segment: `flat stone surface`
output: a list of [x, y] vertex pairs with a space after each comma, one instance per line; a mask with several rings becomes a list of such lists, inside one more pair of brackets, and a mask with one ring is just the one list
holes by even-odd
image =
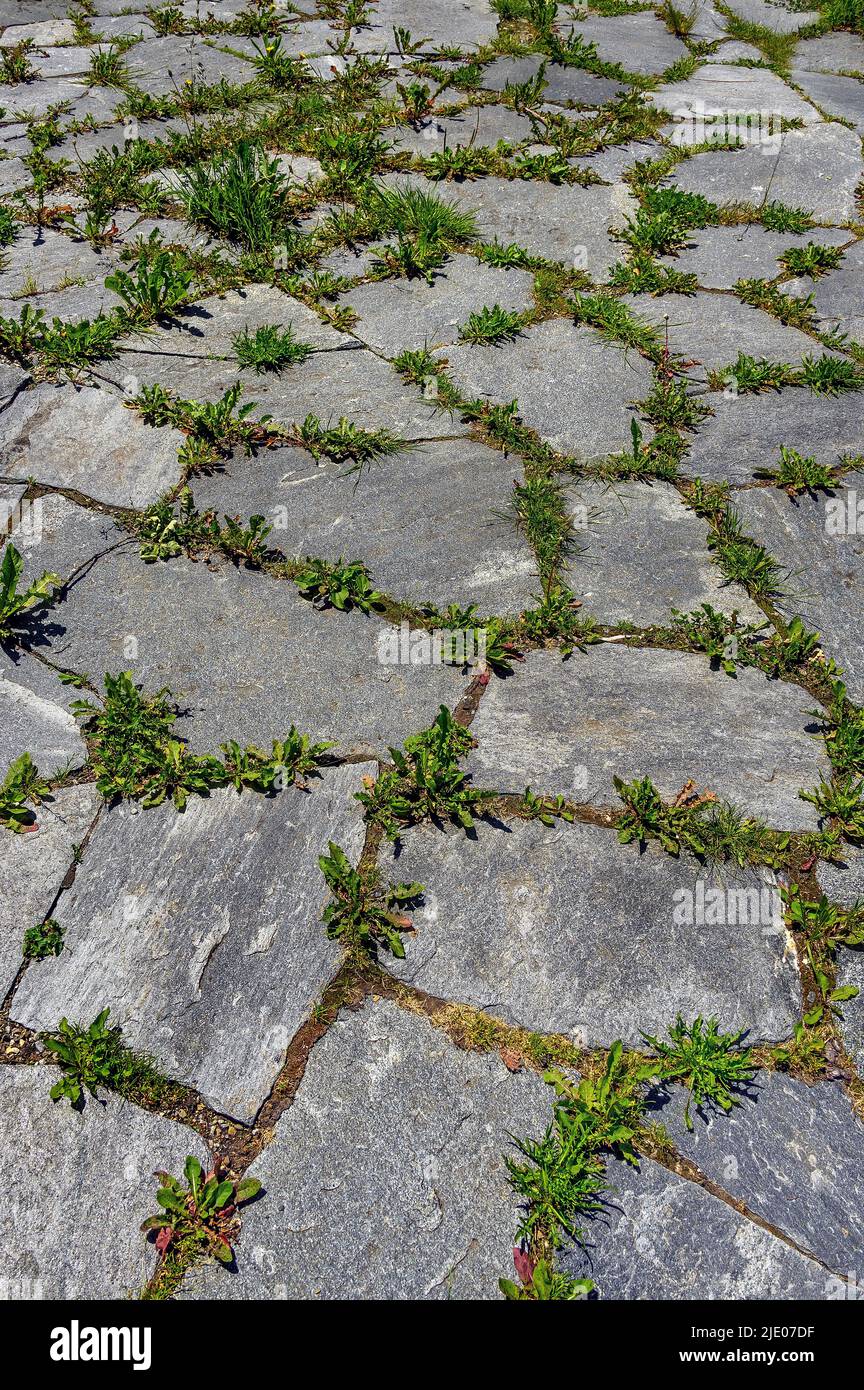
[[55, 910], [67, 931], [65, 952], [25, 976], [12, 1003], [17, 1020], [32, 1028], [46, 1028], [62, 1014], [89, 1018], [109, 1004], [130, 1045], [154, 1053], [162, 1071], [196, 1087], [217, 1110], [250, 1122], [269, 1092], [290, 1041], [339, 965], [339, 944], [328, 940], [319, 916], [328, 897], [317, 859], [333, 838], [356, 863], [363, 845], [362, 809], [353, 799], [370, 764], [328, 770], [305, 791], [291, 788], [271, 798], [226, 788], [206, 798], [192, 797], [180, 816], [170, 804], [149, 812], [127, 804], [103, 814], [70, 888]]
[[[618, 93], [627, 89], [627, 85], [617, 80], [597, 76], [582, 69], [546, 62], [542, 95], [543, 101], [594, 108], [614, 99]], [[519, 58], [498, 58], [483, 70], [482, 83], [483, 89], [503, 92], [508, 85], [519, 85], [534, 79], [540, 70], [543, 60], [541, 55], [534, 54]]]
[[517, 147], [534, 139], [533, 127], [528, 117], [506, 106], [493, 104], [487, 106], [469, 107], [451, 116], [434, 116], [419, 123], [418, 128], [408, 125], [391, 128], [384, 133], [397, 151], [407, 150], [424, 157], [445, 148], [468, 147], [474, 148], [495, 147], [501, 142]]
[[403, 381], [392, 367], [372, 352], [357, 344], [344, 350], [317, 353], [279, 374], [240, 369], [233, 360], [213, 360], [193, 354], [131, 350], [120, 352], [116, 359], [98, 365], [99, 378], [134, 396], [145, 385], [161, 384], [181, 397], [194, 400], [217, 401], [239, 381], [243, 389], [241, 404], [255, 402], [252, 418], [268, 415], [283, 426], [302, 422], [308, 414], [315, 414], [325, 426], [337, 425], [341, 416], [367, 430], [387, 429], [400, 438], [410, 440], [465, 435], [468, 428], [425, 396], [419, 388]]
[[148, 353], [196, 357], [235, 358], [234, 339], [246, 330], [253, 333], [263, 325], [277, 325], [284, 331], [290, 327], [297, 341], [315, 348], [351, 348], [355, 345], [350, 338], [322, 321], [309, 307], [272, 286], [251, 284], [240, 291], [234, 291], [199, 302], [182, 311], [168, 327], [157, 327], [125, 340], [128, 346]]
[[701, 68], [686, 80], [669, 84], [648, 95], [649, 102], [680, 120], [762, 114], [766, 117], [801, 120], [808, 124], [820, 121], [819, 113], [775, 74], [765, 69], [745, 68], [729, 64], [713, 63]]
[[23, 940], [25, 931], [43, 921], [48, 916], [65, 877], [73, 864], [75, 848], [82, 843], [95, 817], [100, 800], [94, 785], [81, 785], [61, 789], [38, 812], [38, 830], [17, 834], [0, 828], [0, 1000], [7, 994], [22, 963]]
[[832, 1277], [826, 1270], [697, 1185], [679, 1177], [648, 1159], [642, 1159], [638, 1170], [616, 1159], [609, 1162], [608, 1181], [613, 1190], [607, 1206], [583, 1227], [587, 1248], [574, 1246], [558, 1260], [574, 1276], [594, 1279], [600, 1299], [668, 1301], [693, 1300], [819, 1300], [831, 1297]]
[[66, 668], [94, 673], [132, 669], [135, 679], [151, 691], [168, 684], [188, 715], [177, 728], [198, 751], [214, 751], [227, 737], [257, 744], [284, 737], [291, 723], [316, 739], [335, 739], [342, 749], [385, 755], [387, 748], [432, 722], [441, 703], [457, 704], [466, 682], [451, 666], [390, 666], [379, 661], [379, 634], [390, 629], [379, 620], [357, 613], [320, 612], [298, 595], [293, 583], [228, 565], [213, 568], [184, 559], [145, 565], [134, 550], [121, 549], [104, 556], [83, 575], [53, 616], [58, 628], [50, 634], [50, 657]]
[[[723, 613], [738, 612], [742, 621], [761, 622], [765, 618], [739, 586], [727, 583], [707, 548], [707, 525], [685, 506], [672, 485], [628, 483], [611, 485], [581, 481], [565, 488], [578, 553], [570, 560], [568, 583], [587, 610], [601, 623], [628, 622], [643, 626], [669, 621], [670, 610], [690, 611], [707, 602]], [[662, 567], [655, 564], [658, 553], [663, 555]]]
[[[472, 837], [427, 826], [405, 833], [398, 856], [388, 847], [382, 851], [382, 875], [424, 883], [424, 903], [412, 913], [416, 934], [406, 938], [406, 960], [386, 962], [392, 973], [432, 995], [472, 1004], [531, 1031], [565, 1033], [587, 1048], [610, 1045], [618, 1038], [637, 1048], [644, 1047], [640, 1033], [661, 1031], [676, 1013], [720, 1017], [725, 1028], [749, 1031], [751, 1039], [785, 1039], [798, 1015], [800, 995], [797, 966], [787, 952], [785, 932], [762, 907], [778, 903], [773, 875], [728, 873], [716, 878], [686, 855], [679, 861], [654, 847], [640, 856], [635, 846], [620, 846], [612, 830], [577, 823], [552, 827], [516, 821], [505, 827], [481, 823]], [[723, 926], [676, 919], [677, 904], [719, 887], [726, 892]]]
[[423, 278], [389, 280], [361, 285], [347, 293], [341, 301], [355, 310], [360, 320], [351, 331], [373, 349], [392, 358], [402, 351], [456, 343], [459, 328], [466, 323], [471, 313], [496, 305], [506, 310], [522, 312], [533, 305], [533, 275], [523, 270], [493, 268], [466, 256], [455, 256], [450, 259], [429, 285]]
[[[149, 38], [135, 45], [126, 56], [131, 79], [138, 88], [152, 96], [171, 95], [186, 82], [193, 80], [200, 85], [209, 86], [218, 84], [224, 79], [227, 83], [240, 84], [251, 82], [257, 74], [250, 61], [237, 55], [249, 41], [235, 36], [215, 36], [209, 39], [168, 35]], [[230, 54], [222, 45], [231, 46]]]
[[585, 43], [595, 44], [598, 57], [604, 62], [619, 65], [627, 71], [642, 74], [659, 74], [689, 55], [686, 46], [666, 29], [665, 25], [650, 11], [610, 19], [593, 16], [587, 19], [577, 18], [572, 24], [562, 24], [558, 27], [564, 37], [571, 33], [581, 35]]
[[821, 331], [845, 333], [851, 341], [864, 342], [864, 243], [858, 242], [847, 251], [836, 270], [814, 282], [807, 276], [784, 285], [784, 291], [799, 297], [813, 296], [813, 303]]
[[186, 1156], [193, 1153], [209, 1167], [207, 1151], [194, 1131], [108, 1094], [87, 1102], [83, 1112], [75, 1112], [65, 1100], [53, 1105], [47, 1093], [57, 1076], [55, 1068], [3, 1066], [0, 1070], [0, 1105], [4, 1119], [0, 1152], [0, 1173], [8, 1196], [0, 1216], [0, 1241], [5, 1253], [5, 1278], [12, 1298], [57, 1300], [134, 1298], [155, 1269], [157, 1254], [138, 1229], [143, 1219], [157, 1211], [153, 1170], [159, 1168], [181, 1175]]
[[379, 0], [368, 13], [369, 22], [352, 31], [352, 43], [359, 53], [394, 51], [393, 26], [407, 28], [415, 41], [426, 40], [425, 48], [456, 44], [467, 51], [490, 42], [496, 35], [498, 18], [489, 0]]
[[609, 238], [608, 229], [623, 226], [636, 205], [625, 185], [581, 187], [488, 177], [469, 184], [447, 184], [443, 195], [440, 185], [419, 176], [389, 176], [383, 181], [396, 187], [419, 186], [436, 193], [475, 213], [481, 237], [488, 242], [497, 240], [504, 245], [515, 243], [530, 253], [585, 270], [596, 281], [602, 281], [619, 256], [619, 249]]
[[278, 1122], [273, 1143], [248, 1171], [262, 1180], [270, 1198], [247, 1208], [237, 1246], [238, 1276], [232, 1277], [210, 1266], [186, 1284], [186, 1296], [235, 1300], [314, 1298], [458, 1300], [497, 1298], [497, 1279], [512, 1268], [512, 1243], [519, 1216], [501, 1155], [513, 1152], [511, 1135], [541, 1134], [549, 1119], [549, 1092], [538, 1076], [526, 1072], [510, 1075], [497, 1055], [459, 1051], [425, 1020], [381, 1001], [356, 1014], [343, 1014], [311, 1053], [293, 1105]]
[[855, 191], [864, 171], [859, 138], [854, 131], [832, 122], [785, 132], [772, 157], [766, 157], [766, 148], [752, 143], [739, 150], [699, 153], [678, 165], [671, 176], [673, 182], [682, 189], [700, 193], [719, 204], [744, 202], [759, 207], [770, 201], [778, 201], [792, 207], [801, 207], [818, 221], [839, 224], [855, 220], [857, 215]]
[[848, 71], [864, 71], [864, 38], [848, 31], [833, 31], [800, 41], [795, 50], [792, 68], [793, 75], [803, 71], [840, 73]]
[[[779, 261], [780, 255], [791, 248], [803, 248], [811, 241], [827, 246], [841, 246], [848, 240], [848, 232], [838, 228], [820, 228], [798, 235], [770, 231], [755, 223], [742, 226], [715, 226], [692, 232], [689, 245], [674, 256], [660, 258], [663, 262], [679, 272], [696, 274], [698, 285], [706, 289], [730, 289], [741, 279], [774, 279], [785, 271]], [[783, 293], [795, 293], [791, 284], [783, 283]], [[811, 290], [815, 287], [807, 282]]]
[[779, 34], [794, 33], [821, 20], [820, 10], [789, 9], [780, 3], [772, 3], [772, 0], [731, 0], [729, 7], [736, 16]]
[[497, 346], [465, 344], [445, 350], [450, 374], [462, 395], [505, 404], [516, 398], [522, 420], [557, 450], [575, 456], [581, 463], [598, 461], [629, 444], [631, 402], [646, 396], [651, 386], [650, 366], [641, 357], [597, 336], [592, 330], [558, 318], [529, 328], [513, 342]]
[[[864, 587], [864, 537], [856, 532], [836, 534], [825, 495], [803, 495], [795, 502], [780, 489], [761, 489], [739, 493], [736, 502], [746, 533], [759, 540], [791, 573], [778, 607], [787, 614], [799, 614], [809, 629], [820, 632], [826, 656], [833, 656], [844, 671], [851, 698], [859, 702], [864, 698], [864, 653], [859, 618]], [[858, 496], [864, 499], [864, 473], [849, 474], [833, 498], [845, 517], [849, 515], [846, 504], [851, 500], [851, 514], [854, 520]]]
[[844, 1276], [853, 1269], [864, 1237], [864, 1218], [856, 1198], [864, 1152], [864, 1130], [843, 1090], [835, 1083], [808, 1084], [780, 1073], [759, 1072], [742, 1102], [726, 1114], [714, 1107], [692, 1114], [694, 1129], [690, 1133], [683, 1124], [685, 1097], [680, 1088], [673, 1088], [657, 1113], [682, 1153], [712, 1180], [804, 1250]]
[[[842, 1020], [839, 1025], [845, 1043], [859, 1072], [864, 1068], [864, 951], [840, 947], [836, 956], [837, 984], [844, 986], [851, 986], [859, 991], [858, 995], [842, 1003]], [[864, 900], [864, 855], [854, 846], [844, 846], [841, 852], [843, 862], [838, 864], [820, 863], [816, 871], [820, 890], [832, 900], [846, 907], [851, 907]]]
[[564, 662], [555, 652], [532, 653], [509, 680], [490, 682], [470, 730], [479, 743], [467, 762], [477, 784], [520, 794], [528, 784], [536, 792], [570, 795], [582, 786], [580, 799], [596, 805], [618, 805], [611, 777], [650, 777], [666, 800], [675, 797], [688, 777], [782, 830], [815, 826], [814, 809], [798, 798], [798, 788], [814, 786], [826, 762], [807, 731], [816, 728], [806, 714], [808, 699], [797, 687], [771, 682], [752, 668], [739, 669], [736, 679], [710, 670], [707, 660], [696, 655], [606, 645]]
[[844, 455], [864, 453], [864, 426], [861, 421], [861, 405], [857, 393], [845, 393], [833, 398], [798, 388], [788, 388], [778, 393], [743, 394], [732, 399], [717, 391], [707, 398], [715, 414], [703, 420], [697, 432], [689, 438], [689, 451], [683, 466], [686, 474], [716, 481], [727, 480], [734, 484], [751, 483], [756, 469], [773, 466], [779, 461], [781, 446], [786, 446], [825, 464], [834, 465]]
[[[0, 297], [20, 296], [53, 290], [77, 281], [90, 281], [110, 273], [112, 260], [104, 254], [94, 251], [87, 243], [45, 228], [37, 230], [26, 226], [21, 228], [14, 242], [4, 250], [2, 267], [0, 271]], [[31, 308], [39, 308], [39, 299], [31, 299]], [[14, 317], [19, 315], [24, 302], [23, 298]]]
[[27, 373], [17, 366], [6, 363], [0, 363], [0, 410], [5, 408], [20, 390], [22, 390], [29, 380]]
[[860, 135], [864, 135], [864, 82], [854, 78], [829, 74], [809, 73], [795, 72], [796, 84], [801, 87], [809, 98], [830, 116], [840, 117], [852, 123]]
[[223, 471], [194, 481], [194, 498], [199, 511], [211, 507], [229, 515], [265, 515], [274, 528], [268, 542], [288, 556], [316, 555], [331, 559], [362, 559], [376, 587], [394, 597], [443, 606], [453, 602], [476, 602], [484, 613], [518, 612], [529, 605], [539, 586], [533, 552], [503, 514], [511, 500], [514, 469], [502, 454], [477, 441], [456, 440], [425, 443], [413, 451], [385, 459], [352, 476], [343, 465], [317, 463], [301, 449], [270, 450], [252, 461], [236, 453]]
[[[49, 778], [68, 767], [80, 767], [86, 759], [86, 749], [76, 721], [67, 708], [71, 700], [68, 687], [63, 686], [50, 670], [33, 656], [18, 651], [13, 659], [5, 650], [0, 649], [0, 768], [4, 777], [8, 765], [25, 752], [29, 752], [41, 773]], [[45, 634], [54, 628], [53, 611], [39, 621], [39, 629]]]
[[716, 296], [698, 292], [692, 295], [672, 294], [661, 296], [626, 296], [624, 302], [637, 314], [665, 330], [668, 321], [669, 346], [673, 352], [694, 363], [686, 372], [695, 381], [704, 381], [709, 373], [734, 364], [740, 352], [755, 358], [798, 365], [806, 356], [821, 355], [820, 345], [802, 331], [784, 325], [764, 311], [730, 298], [724, 299], [721, 313]]
[[120, 543], [130, 543], [129, 533], [117, 525], [107, 514], [78, 506], [62, 495], [48, 493], [22, 506], [14, 518], [10, 539], [24, 559], [24, 583], [31, 582], [47, 571], [58, 574], [65, 584], [97, 555]]
[[[73, 489], [104, 503], [141, 509], [179, 481], [177, 454], [184, 437], [171, 427], [148, 427], [115, 393], [94, 387], [56, 386], [44, 384], [19, 394], [0, 416], [0, 440], [2, 444], [2, 471], [9, 479], [32, 479], [44, 485]], [[82, 441], [82, 448], [69, 449], [72, 437]]]

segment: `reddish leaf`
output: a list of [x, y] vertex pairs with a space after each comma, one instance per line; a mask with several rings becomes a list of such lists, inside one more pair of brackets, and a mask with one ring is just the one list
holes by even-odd
[[527, 1252], [518, 1247], [514, 1247], [513, 1253], [514, 1265], [518, 1276], [523, 1285], [527, 1287], [531, 1285], [537, 1261]]

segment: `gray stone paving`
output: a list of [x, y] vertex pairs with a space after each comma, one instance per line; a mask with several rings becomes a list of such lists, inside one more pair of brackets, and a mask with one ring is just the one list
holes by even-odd
[[[863, 953], [783, 911], [781, 887], [852, 913], [864, 898], [861, 784], [864, 305], [864, 34], [774, 0], [695, 1], [691, 27], [651, 9], [616, 15], [469, 0], [376, 0], [364, 7], [182, 1], [177, 11], [98, 0], [74, 24], [66, 0], [0, 0], [0, 1177], [0, 1298], [127, 1298], [143, 1291], [192, 1300], [490, 1299], [513, 1273], [514, 1244], [608, 1300], [821, 1300], [842, 1297], [862, 1258]], [[575, 1241], [519, 1186], [538, 1164], [516, 1146], [556, 1125], [545, 1067], [597, 1077], [616, 1041], [643, 1062], [650, 1040], [703, 1018], [755, 1062], [739, 1106], [685, 1113], [687, 1073], [635, 1096], [637, 1169], [601, 1147], [607, 1182], [595, 1214], [564, 1198]], [[190, 1153], [265, 1185], [237, 1222], [235, 1272], [183, 1255], [175, 1272], [138, 1230], [155, 1205], [154, 1168], [180, 1175]], [[115, 1071], [76, 1107], [48, 1095], [62, 1073], [44, 1041], [64, 1017], [85, 1031], [104, 1008], [126, 1047], [150, 1059], [151, 1073]], [[54, 919], [60, 953], [24, 956], [24, 934]], [[199, 205], [185, 192], [191, 171], [203, 176]], [[561, 1180], [547, 1144], [542, 1181]]]

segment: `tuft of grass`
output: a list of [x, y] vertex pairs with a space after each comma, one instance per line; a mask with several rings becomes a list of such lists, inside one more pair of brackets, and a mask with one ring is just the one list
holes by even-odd
[[322, 914], [329, 938], [342, 940], [347, 947], [364, 952], [374, 951], [382, 944], [397, 958], [405, 958], [402, 934], [412, 928], [412, 922], [405, 912], [406, 907], [416, 906], [422, 898], [424, 890], [420, 883], [391, 883], [382, 888], [376, 873], [368, 870], [363, 872], [353, 867], [344, 851], [331, 841], [328, 846], [329, 854], [319, 856], [319, 865], [333, 897]]
[[748, 1084], [756, 1073], [751, 1060], [751, 1049], [739, 1046], [744, 1033], [720, 1033], [716, 1018], [705, 1020], [699, 1015], [689, 1026], [679, 1013], [674, 1024], [668, 1030], [668, 1042], [643, 1032], [643, 1038], [655, 1052], [657, 1060], [646, 1066], [641, 1073], [644, 1078], [653, 1077], [664, 1083], [675, 1081], [685, 1085], [688, 1094], [684, 1114], [685, 1127], [692, 1131], [691, 1103], [700, 1109], [707, 1103], [727, 1112], [741, 1101], [740, 1089]]
[[283, 330], [278, 324], [269, 324], [258, 327], [253, 333], [247, 328], [233, 338], [232, 347], [240, 367], [253, 369], [259, 374], [265, 371], [280, 372], [284, 367], [302, 363], [313, 353], [313, 347], [297, 340], [290, 324]]
[[805, 247], [792, 247], [781, 253], [779, 261], [789, 273], [798, 276], [809, 276], [814, 279], [819, 278], [837, 267], [844, 256], [840, 248], [826, 246], [809, 241]]
[[35, 824], [35, 816], [32, 807], [37, 807], [51, 798], [50, 786], [41, 776], [29, 752], [25, 752], [10, 764], [0, 788], [0, 824], [14, 833], [22, 833], [32, 830]]
[[497, 304], [471, 313], [466, 322], [459, 329], [459, 337], [461, 341], [477, 344], [494, 344], [513, 340], [522, 332], [523, 324], [522, 315], [515, 311], [506, 310]]
[[783, 233], [802, 234], [814, 226], [812, 214], [801, 208], [793, 208], [775, 200], [763, 205], [760, 213], [762, 225], [767, 229]]
[[248, 141], [242, 141], [228, 153], [217, 153], [207, 164], [194, 166], [180, 174], [176, 189], [185, 204], [190, 219], [220, 236], [240, 243], [253, 252], [271, 251], [280, 239], [284, 240], [291, 217], [288, 180], [281, 170], [277, 159], [269, 156], [264, 150]]
[[110, 1010], [106, 1007], [89, 1026], [71, 1023], [63, 1017], [55, 1031], [42, 1035], [42, 1040], [61, 1068], [61, 1078], [51, 1088], [49, 1093], [53, 1102], [66, 1098], [75, 1109], [83, 1108], [86, 1093], [97, 1099], [99, 1088], [127, 1095], [142, 1093], [157, 1097], [169, 1084], [159, 1073], [149, 1055], [134, 1052], [124, 1043], [121, 1027], [108, 1025]]
[[785, 446], [781, 446], [779, 463], [775, 468], [755, 469], [755, 476], [770, 480], [775, 486], [785, 489], [790, 496], [795, 496], [805, 491], [812, 494], [819, 490], [831, 491], [838, 485], [840, 478], [838, 470], [828, 465], [820, 464], [812, 457], [804, 457], [796, 451]]

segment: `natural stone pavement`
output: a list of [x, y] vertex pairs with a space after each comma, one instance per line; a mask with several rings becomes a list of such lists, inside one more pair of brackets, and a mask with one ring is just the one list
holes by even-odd
[[[490, 1299], [513, 1273], [513, 1246], [552, 1264], [561, 1290], [589, 1299], [853, 1299], [862, 1258], [864, 657], [860, 628], [864, 510], [864, 33], [832, 26], [831, 9], [748, 0], [692, 8], [533, 4], [528, 0], [380, 0], [290, 8], [242, 0], [163, 7], [0, 0], [0, 1127], [4, 1298]], [[595, 1211], [574, 1195], [559, 1228], [524, 1177], [554, 1158], [580, 1080], [613, 1067], [616, 1097], [631, 1107], [636, 1164], [608, 1139], [592, 1155], [606, 1183]], [[156, 1209], [155, 1169], [181, 1176], [188, 1154], [264, 1188], [232, 1221], [233, 1264], [194, 1260], [178, 1229], [163, 1260], [138, 1228]], [[703, 1093], [689, 1070], [631, 1080], [677, 1022], [692, 1037], [711, 1019], [750, 1077]], [[83, 1034], [107, 1008], [113, 1061], [75, 1105], [48, 1092], [89, 1066]], [[78, 1072], [45, 1045], [64, 1019], [83, 1030]]]

